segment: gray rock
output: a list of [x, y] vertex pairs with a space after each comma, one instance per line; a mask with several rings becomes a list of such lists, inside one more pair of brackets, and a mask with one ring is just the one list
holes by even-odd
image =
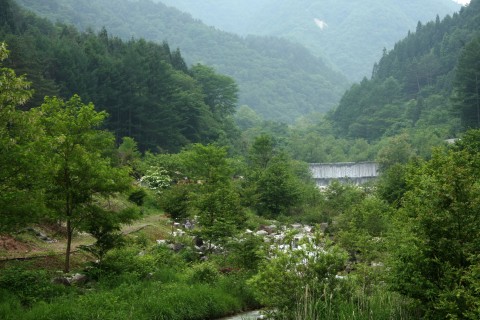
[[255, 233], [255, 234], [259, 236], [265, 236], [269, 234], [267, 231], [263, 230], [260, 230]]
[[325, 232], [327, 229], [329, 225], [328, 223], [321, 223], [320, 226], [320, 230], [322, 233], [326, 233]]
[[302, 228], [302, 225], [297, 223], [290, 225], [293, 227], [291, 228], [297, 229], [297, 230]]
[[69, 278], [70, 283], [73, 284], [85, 284], [89, 279], [87, 275], [76, 273], [78, 274], [76, 274]]
[[71, 286], [71, 284], [69, 280], [65, 277], [57, 277], [52, 280], [52, 283], [66, 286]]
[[177, 243], [173, 244], [169, 244], [168, 247], [169, 248], [174, 251], [177, 252], [178, 252], [184, 248], [184, 245], [180, 243]]

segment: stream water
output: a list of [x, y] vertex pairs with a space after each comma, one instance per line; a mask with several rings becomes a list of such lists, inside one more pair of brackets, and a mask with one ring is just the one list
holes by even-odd
[[252, 311], [240, 314], [238, 314], [234, 316], [227, 317], [219, 319], [217, 320], [256, 320], [261, 315], [260, 311], [256, 310], [258, 311]]

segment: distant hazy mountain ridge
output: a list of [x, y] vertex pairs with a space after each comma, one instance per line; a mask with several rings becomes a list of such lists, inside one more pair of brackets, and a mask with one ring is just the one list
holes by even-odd
[[19, 4], [41, 15], [51, 19], [73, 24], [83, 30], [89, 27], [98, 30], [105, 26], [109, 33], [127, 39], [141, 37], [158, 42], [167, 41], [172, 48], [179, 47], [187, 62], [194, 64], [198, 62], [212, 66], [219, 72], [231, 76], [238, 82], [240, 90], [240, 104], [247, 104], [258, 113], [268, 119], [291, 122], [300, 116], [314, 112], [326, 112], [335, 106], [347, 86], [347, 80], [339, 73], [332, 70], [320, 59], [300, 45], [279, 38], [253, 36], [245, 38], [209, 27], [189, 16], [163, 4], [150, 1], [117, 0], [113, 6], [110, 0], [85, 0], [17, 0]]
[[208, 24], [224, 30], [244, 35], [248, 34], [281, 36], [298, 42], [304, 45], [317, 55], [325, 58], [331, 62], [351, 80], [359, 80], [364, 76], [370, 76], [372, 64], [379, 59], [383, 48], [391, 49], [395, 42], [406, 36], [408, 30], [414, 30], [418, 21], [426, 22], [434, 19], [437, 14], [441, 17], [459, 10], [460, 5], [450, 0], [296, 0], [277, 1], [273, 0], [242, 1], [234, 0], [217, 1], [213, 0], [155, 0], [173, 6], [191, 14]]

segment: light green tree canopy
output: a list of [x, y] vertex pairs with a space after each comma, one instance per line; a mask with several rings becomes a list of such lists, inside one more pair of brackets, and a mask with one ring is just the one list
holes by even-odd
[[69, 271], [70, 261], [71, 242], [74, 230], [79, 229], [86, 225], [84, 220], [95, 215], [90, 214], [97, 205], [96, 199], [108, 197], [115, 193], [127, 190], [130, 185], [129, 169], [125, 167], [121, 168], [113, 166], [112, 151], [114, 147], [114, 138], [112, 134], [99, 129], [106, 116], [106, 112], [96, 112], [93, 104], [83, 104], [79, 96], [74, 95], [70, 100], [66, 101], [56, 98], [46, 98], [44, 103], [39, 109], [41, 113], [41, 120], [46, 136], [45, 142], [47, 150], [51, 150], [49, 154], [49, 175], [51, 179], [47, 189], [48, 197], [48, 204], [57, 218], [65, 222], [67, 227], [67, 244], [65, 266], [65, 272]]
[[[26, 81], [25, 76], [17, 76], [13, 70], [0, 66], [0, 190], [0, 231], [15, 229], [24, 224], [33, 221], [42, 210], [42, 194], [39, 177], [44, 167], [42, 157], [34, 155], [38, 146], [37, 142], [42, 135], [38, 122], [38, 116], [36, 112], [24, 112], [16, 109], [31, 97], [30, 83]], [[0, 63], [8, 57], [9, 52], [5, 43], [0, 43]]]

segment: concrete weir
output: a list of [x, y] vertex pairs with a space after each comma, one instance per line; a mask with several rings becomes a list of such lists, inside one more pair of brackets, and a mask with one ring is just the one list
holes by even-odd
[[312, 175], [315, 180], [318, 187], [323, 188], [327, 187], [333, 180], [337, 180], [343, 183], [352, 183], [358, 185], [363, 184], [374, 179], [378, 176], [378, 164], [374, 162], [344, 162], [340, 163], [311, 163], [310, 168]]

